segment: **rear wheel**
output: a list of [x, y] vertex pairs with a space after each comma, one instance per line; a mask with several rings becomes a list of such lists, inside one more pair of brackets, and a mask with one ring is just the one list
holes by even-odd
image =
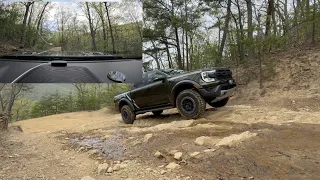
[[152, 113], [156, 116], [158, 116], [162, 114], [163, 110], [159, 110], [157, 111], [152, 111]]
[[121, 109], [121, 113], [123, 121], [127, 124], [133, 124], [133, 123], [135, 120], [136, 116], [135, 114], [128, 105], [124, 105]]
[[213, 103], [210, 103], [208, 102], [209, 105], [213, 107], [217, 107], [217, 108], [225, 106], [228, 102], [229, 101], [229, 97], [226, 98], [221, 100]]
[[206, 103], [199, 93], [197, 91], [190, 89], [186, 89], [188, 90], [183, 90], [183, 91], [179, 93], [176, 99], [176, 105], [179, 112], [182, 116], [188, 119], [195, 119], [201, 116], [204, 112], [206, 107]]

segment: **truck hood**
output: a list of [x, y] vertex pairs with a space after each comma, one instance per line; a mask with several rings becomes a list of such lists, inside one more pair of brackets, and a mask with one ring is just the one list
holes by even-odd
[[169, 76], [170, 81], [171, 80], [174, 80], [187, 77], [189, 76], [193, 76], [199, 74], [204, 71], [220, 70], [227, 70], [230, 68], [220, 67], [214, 67], [210, 68], [205, 68], [197, 70], [191, 71], [186, 71], [180, 74], [174, 75]]

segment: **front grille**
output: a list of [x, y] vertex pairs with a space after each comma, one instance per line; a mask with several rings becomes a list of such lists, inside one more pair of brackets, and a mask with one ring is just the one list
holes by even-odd
[[216, 70], [215, 75], [216, 78], [221, 81], [223, 80], [227, 80], [232, 79], [232, 72], [229, 70]]

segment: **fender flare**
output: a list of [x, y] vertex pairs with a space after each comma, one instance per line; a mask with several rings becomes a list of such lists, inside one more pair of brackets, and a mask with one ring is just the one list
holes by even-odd
[[127, 104], [131, 109], [132, 111], [136, 111], [135, 110], [133, 103], [129, 100], [125, 98], [122, 98], [119, 102], [119, 107], [118, 108], [121, 113], [121, 110], [120, 105], [123, 103]]
[[175, 84], [171, 91], [170, 96], [170, 100], [171, 104], [175, 105], [175, 94], [178, 88], [185, 85], [190, 85], [195, 86], [199, 88], [201, 88], [201, 85], [198, 83], [194, 81], [190, 80], [185, 80], [181, 81], [179, 83]]

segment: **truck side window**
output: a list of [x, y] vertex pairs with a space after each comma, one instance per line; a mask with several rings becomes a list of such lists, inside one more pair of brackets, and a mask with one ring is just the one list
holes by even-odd
[[156, 79], [164, 77], [165, 75], [161, 73], [157, 72], [151, 72], [150, 74], [149, 72], [148, 79], [148, 83], [156, 82], [155, 81]]

